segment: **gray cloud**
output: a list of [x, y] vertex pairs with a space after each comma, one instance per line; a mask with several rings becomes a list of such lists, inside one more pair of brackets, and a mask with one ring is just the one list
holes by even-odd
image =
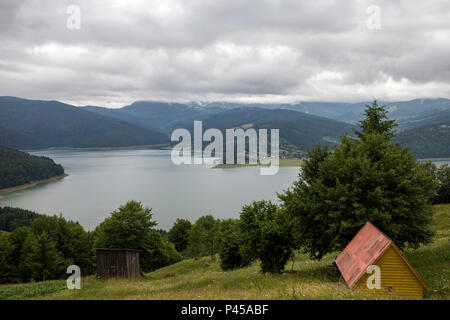
[[[43, 99], [56, 99], [70, 103], [118, 106], [137, 100], [153, 99], [180, 101], [194, 100], [277, 101], [289, 102], [301, 100], [346, 101], [366, 100], [374, 97], [387, 100], [398, 100], [422, 97], [450, 97], [450, 3], [444, 0], [428, 1], [344, 1], [321, 0], [317, 1], [236, 1], [174, 1], [91, 1], [87, 0], [37, 1], [2, 0], [0, 7], [0, 94]], [[81, 30], [66, 29], [67, 7], [73, 3], [81, 8]], [[366, 27], [367, 7], [373, 4], [381, 8], [381, 30], [370, 30]]]

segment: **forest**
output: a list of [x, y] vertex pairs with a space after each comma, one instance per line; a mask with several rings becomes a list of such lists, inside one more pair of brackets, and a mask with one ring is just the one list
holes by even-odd
[[62, 166], [54, 163], [52, 159], [45, 157], [34, 156], [24, 152], [0, 146], [0, 189], [22, 185], [34, 181], [43, 180], [64, 174], [64, 170]]

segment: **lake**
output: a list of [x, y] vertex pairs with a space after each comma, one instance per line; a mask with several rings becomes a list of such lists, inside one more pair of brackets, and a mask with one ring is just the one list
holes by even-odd
[[214, 169], [206, 165], [174, 165], [171, 161], [169, 150], [124, 150], [90, 151], [68, 150], [43, 150], [29, 153], [50, 157], [57, 163], [62, 164], [69, 176], [64, 179], [9, 194], [0, 199], [0, 205], [19, 207], [44, 214], [61, 214], [67, 219], [77, 221], [88, 230], [93, 230], [109, 213], [130, 200], [136, 200], [151, 208], [159, 228], [169, 229], [177, 218], [185, 218], [193, 222], [202, 215], [211, 214], [217, 218], [237, 218], [242, 206], [254, 200], [272, 200], [277, 201], [276, 192], [281, 192], [289, 187], [297, 179], [298, 167], [281, 167], [276, 175], [262, 176], [258, 167], [245, 167], [230, 169]]
[[[211, 214], [217, 218], [237, 218], [243, 205], [262, 199], [277, 201], [276, 192], [281, 192], [291, 186], [297, 178], [298, 167], [281, 167], [276, 175], [262, 176], [258, 167], [245, 167], [229, 169], [213, 169], [207, 165], [174, 165], [171, 161], [169, 150], [126, 150], [90, 151], [68, 150], [44, 150], [29, 153], [50, 157], [57, 163], [62, 164], [69, 176], [64, 179], [9, 194], [0, 199], [0, 206], [6, 205], [28, 209], [43, 214], [61, 214], [67, 219], [77, 221], [87, 229], [92, 231], [112, 211], [130, 200], [136, 200], [151, 208], [159, 228], [169, 229], [177, 218], [186, 218], [193, 222], [202, 215]], [[438, 166], [450, 161], [434, 161]]]

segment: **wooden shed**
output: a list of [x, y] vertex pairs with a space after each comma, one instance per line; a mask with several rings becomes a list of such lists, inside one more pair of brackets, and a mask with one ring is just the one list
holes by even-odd
[[130, 249], [118, 249], [96, 248], [97, 266], [97, 278], [111, 278], [115, 277], [130, 278], [139, 278], [141, 274], [140, 271], [139, 255], [139, 251]]
[[[393, 241], [371, 223], [368, 220], [365, 225], [360, 230], [337, 258], [335, 262], [346, 284], [350, 288], [357, 288], [379, 294], [386, 295], [393, 295], [410, 299], [423, 299], [423, 289], [430, 290], [421, 277], [393, 242]], [[371, 272], [367, 273], [368, 268], [372, 265], [378, 266], [380, 273], [380, 289], [370, 289], [367, 285], [367, 279], [371, 276]]]

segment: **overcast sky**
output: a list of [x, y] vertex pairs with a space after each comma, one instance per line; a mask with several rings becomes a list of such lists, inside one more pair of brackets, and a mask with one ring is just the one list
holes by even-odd
[[[255, 102], [340, 101], [365, 101], [375, 98], [387, 100], [406, 100], [425, 97], [450, 97], [450, 0], [391, 1], [333, 1], [329, 0], [299, 1], [253, 1], [247, 0], [133, 1], [69, 0], [41, 1], [0, 0], [0, 95], [10, 95], [33, 99], [52, 99], [80, 105], [88, 104], [115, 107], [126, 105], [136, 100], [190, 101], [195, 100], [210, 101], [217, 100]], [[80, 7], [80, 29], [69, 29], [77, 26], [76, 13], [66, 11], [71, 4]], [[377, 20], [377, 11], [371, 5], [379, 6], [381, 19]]]

